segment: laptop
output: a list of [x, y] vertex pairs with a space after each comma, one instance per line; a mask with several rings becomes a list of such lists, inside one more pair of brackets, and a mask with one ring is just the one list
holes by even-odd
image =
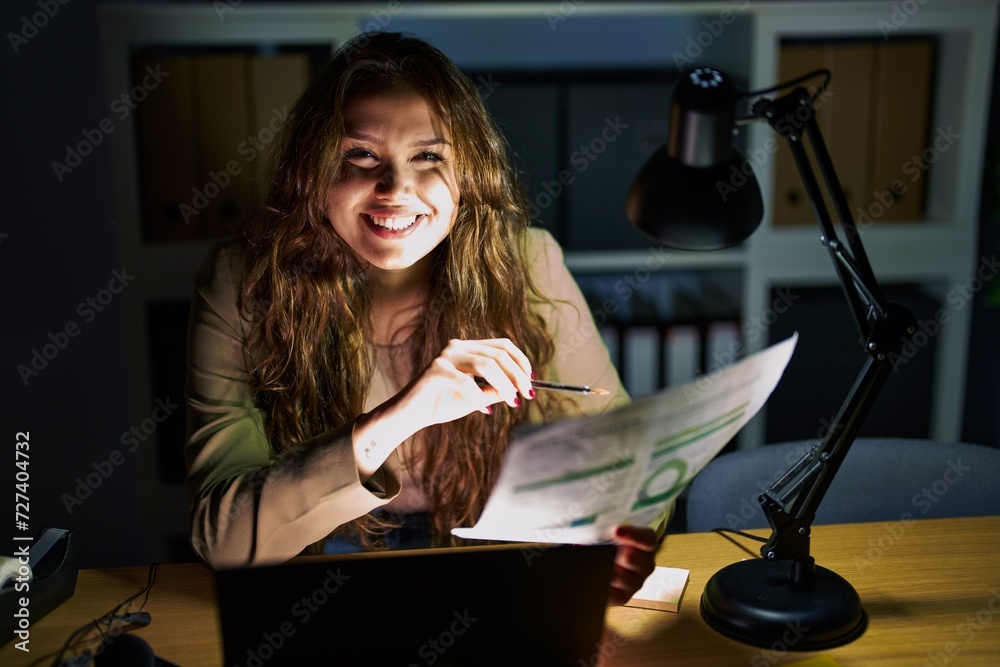
[[507, 544], [298, 558], [285, 564], [218, 571], [216, 577], [225, 667], [262, 667], [324, 665], [399, 667], [579, 666], [597, 663], [616, 545], [548, 545]]

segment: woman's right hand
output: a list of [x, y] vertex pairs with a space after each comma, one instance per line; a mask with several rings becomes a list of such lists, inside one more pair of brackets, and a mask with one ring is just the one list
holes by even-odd
[[531, 382], [532, 373], [530, 361], [508, 338], [480, 340], [452, 340], [432, 363], [401, 392], [408, 408], [422, 424], [417, 430], [429, 425], [449, 422], [477, 411], [489, 414], [491, 404], [504, 402], [515, 408], [520, 406], [519, 393], [526, 398], [534, 398]]
[[533, 398], [531, 363], [525, 355], [509, 338], [479, 340], [452, 340], [439, 355], [418, 376], [391, 399], [359, 418], [354, 431], [355, 452], [362, 475], [373, 473], [399, 444], [420, 430], [430, 425], [450, 422], [477, 411], [489, 414], [491, 404], [504, 402], [513, 407], [520, 407], [520, 397]]

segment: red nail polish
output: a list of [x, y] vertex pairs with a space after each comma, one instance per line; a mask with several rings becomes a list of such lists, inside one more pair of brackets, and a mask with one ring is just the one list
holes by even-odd
[[520, 397], [515, 397], [515, 406], [516, 408], [520, 408], [522, 404]]
[[534, 389], [530, 389], [528, 393], [529, 398], [533, 399], [536, 398], [537, 393]]
[[531, 380], [535, 380], [536, 378], [534, 371], [532, 370], [530, 373], [530, 378]]

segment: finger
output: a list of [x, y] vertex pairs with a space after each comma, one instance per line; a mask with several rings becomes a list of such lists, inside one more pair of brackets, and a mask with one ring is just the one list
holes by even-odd
[[641, 587], [645, 577], [637, 573], [616, 566], [613, 571], [611, 585], [609, 591], [608, 604], [622, 604], [628, 601]]
[[614, 535], [617, 543], [645, 551], [655, 552], [657, 545], [658, 537], [655, 531], [651, 528], [624, 524], [616, 526]]
[[479, 386], [485, 393], [497, 395], [499, 399], [505, 402], [512, 407], [520, 407], [520, 401], [517, 388], [511, 379], [499, 364], [492, 360], [489, 362], [476, 363], [479, 369], [475, 372], [482, 380]]
[[510, 355], [511, 359], [516, 362], [522, 373], [515, 376], [516, 383], [521, 393], [525, 396], [530, 398], [534, 393], [530, 381], [534, 377], [531, 362], [525, 354], [508, 338], [494, 339], [494, 342]]
[[518, 392], [529, 398], [535, 394], [531, 386], [530, 366], [525, 355], [508, 339], [493, 339], [469, 341], [456, 339], [449, 342], [442, 354], [443, 357], [450, 359], [457, 368], [474, 376], [480, 377], [495, 390], [511, 407], [519, 407]]
[[519, 388], [514, 382], [526, 385], [530, 392], [530, 380], [519, 365], [505, 348], [492, 341], [452, 341], [446, 350], [446, 354], [457, 368], [470, 374], [482, 378], [489, 387], [482, 388], [488, 393], [492, 390], [512, 407], [521, 407], [518, 395]]
[[[525, 354], [509, 339], [489, 339], [477, 341], [454, 341], [464, 345], [456, 346], [456, 350], [461, 350], [464, 354], [479, 355], [494, 360], [510, 382], [515, 394], [519, 392], [526, 397], [533, 398], [535, 394], [531, 381], [533, 374], [530, 362]], [[496, 387], [502, 391], [507, 387]], [[507, 397], [508, 402], [513, 397]]]
[[497, 391], [491, 387], [482, 387], [470, 376], [455, 366], [453, 362], [443, 356], [436, 359], [433, 364], [439, 374], [449, 383], [454, 383], [452, 391], [456, 392], [456, 396], [474, 398], [479, 405], [474, 409], [486, 415], [492, 414], [492, 410], [489, 406], [502, 400]]
[[615, 566], [620, 569], [634, 574], [643, 580], [651, 574], [655, 569], [655, 554], [630, 547], [623, 546], [619, 546], [615, 560]]

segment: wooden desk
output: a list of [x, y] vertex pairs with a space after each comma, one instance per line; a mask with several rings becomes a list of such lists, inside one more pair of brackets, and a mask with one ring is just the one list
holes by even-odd
[[[995, 665], [1000, 652], [1000, 517], [814, 526], [811, 552], [817, 563], [842, 575], [857, 589], [868, 616], [868, 628], [860, 638], [844, 646], [815, 653], [785, 653], [752, 647], [727, 639], [708, 628], [699, 613], [700, 596], [708, 579], [720, 568], [750, 555], [725, 537], [714, 533], [668, 536], [658, 556], [659, 564], [690, 569], [690, 580], [677, 615], [620, 607], [608, 613], [605, 652], [618, 648], [605, 665], [617, 667], [710, 665], [752, 667], [789, 664], [812, 656], [827, 655], [844, 667], [869, 666], [929, 667]], [[736, 538], [757, 557], [760, 543]], [[977, 613], [986, 623], [976, 622]]]
[[[691, 577], [678, 614], [620, 607], [609, 610], [604, 646], [595, 648], [593, 664], [617, 667], [708, 665], [754, 667], [788, 664], [814, 655], [829, 655], [844, 667], [880, 665], [914, 667], [994, 665], [1000, 653], [1000, 517], [989, 517], [813, 527], [813, 553], [818, 563], [841, 574], [857, 588], [870, 621], [864, 636], [847, 645], [813, 654], [776, 651], [751, 647], [727, 639], [709, 629], [699, 615], [699, 597], [708, 578], [721, 567], [747, 556], [740, 546], [715, 533], [670, 535], [658, 557], [660, 564], [691, 569]], [[202, 564], [162, 565], [146, 608], [154, 618], [151, 626], [135, 631], [153, 646], [157, 654], [184, 667], [219, 667], [222, 663], [212, 573]], [[81, 571], [75, 596], [31, 628], [31, 654], [17, 651], [12, 641], [0, 650], [0, 664], [11, 667], [50, 665], [55, 653], [73, 630], [145, 587], [148, 567]], [[754, 555], [758, 543], [744, 541]]]

